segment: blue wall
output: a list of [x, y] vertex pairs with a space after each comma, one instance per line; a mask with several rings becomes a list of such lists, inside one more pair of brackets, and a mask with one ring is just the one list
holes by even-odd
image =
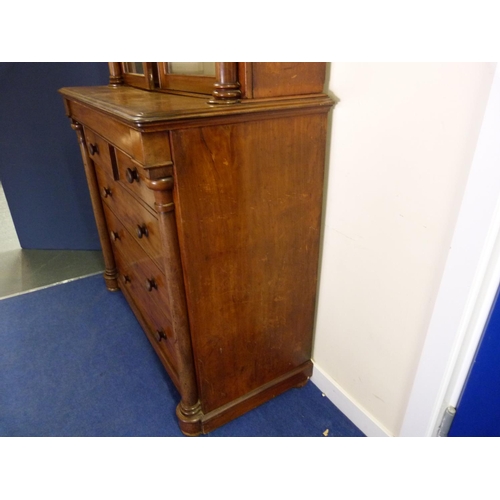
[[62, 98], [56, 90], [66, 86], [106, 85], [108, 81], [108, 63], [0, 63], [0, 177], [22, 248], [31, 249], [55, 249], [94, 250], [100, 247], [81, 158], [75, 132], [70, 128], [70, 120], [66, 117]]
[[457, 406], [457, 412], [449, 432], [449, 437], [500, 437], [500, 290], [499, 288], [477, 352], [470, 371], [463, 393]]

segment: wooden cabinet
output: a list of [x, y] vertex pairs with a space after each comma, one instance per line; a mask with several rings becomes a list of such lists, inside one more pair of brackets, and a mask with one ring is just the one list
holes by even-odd
[[333, 101], [323, 93], [325, 63], [215, 63], [215, 76], [179, 75], [167, 85], [160, 75], [168, 63], [142, 63], [146, 73], [151, 70], [150, 86], [132, 83], [123, 72], [126, 63], [110, 63], [110, 86], [61, 89], [67, 113], [78, 136], [106, 264], [105, 281], [109, 290], [121, 289], [180, 394], [177, 416], [181, 430], [188, 435], [206, 433], [290, 388], [305, 385], [312, 372], [311, 354], [316, 296], [327, 121]]

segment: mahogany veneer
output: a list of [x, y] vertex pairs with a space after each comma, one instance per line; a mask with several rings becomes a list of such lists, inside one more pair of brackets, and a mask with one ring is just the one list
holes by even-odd
[[[206, 433], [288, 389], [305, 384], [312, 372], [311, 353], [316, 296], [327, 117], [334, 102], [321, 92], [325, 73], [325, 63], [218, 63], [213, 96], [189, 93], [195, 80], [190, 76], [186, 92], [149, 91], [122, 85], [119, 63], [111, 63], [110, 87], [61, 88], [71, 125], [77, 131], [106, 265], [105, 280], [109, 290], [121, 289], [182, 397], [177, 409], [180, 428], [187, 435]], [[206, 89], [206, 77], [199, 88]]]

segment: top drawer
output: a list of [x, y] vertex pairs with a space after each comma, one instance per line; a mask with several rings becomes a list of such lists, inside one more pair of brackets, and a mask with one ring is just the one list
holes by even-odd
[[105, 168], [110, 176], [114, 177], [111, 156], [111, 146], [102, 138], [89, 129], [85, 128], [85, 136], [87, 149], [92, 161]]
[[128, 155], [115, 148], [99, 135], [87, 128], [85, 128], [86, 145], [91, 158], [109, 178], [119, 182], [139, 199], [148, 205], [151, 209], [155, 210], [155, 202], [154, 193], [146, 185], [144, 179], [144, 170], [141, 165], [132, 160]]
[[143, 174], [143, 170], [141, 166], [137, 164], [129, 157], [120, 151], [116, 149], [115, 152], [118, 181], [122, 183], [123, 185], [140, 199], [146, 203], [154, 210], [154, 205], [155, 201], [154, 194], [145, 184]]
[[[91, 129], [112, 144], [127, 154], [142, 165], [148, 168], [164, 165], [172, 160], [170, 148], [168, 131], [143, 131], [121, 122], [110, 116], [70, 98], [66, 100], [69, 115], [76, 121]], [[101, 86], [95, 89], [103, 89]], [[113, 90], [112, 94], [117, 95]]]

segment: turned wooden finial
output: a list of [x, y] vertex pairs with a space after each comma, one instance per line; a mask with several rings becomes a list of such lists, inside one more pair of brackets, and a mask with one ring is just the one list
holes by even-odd
[[240, 102], [241, 94], [240, 85], [238, 78], [237, 63], [223, 62], [219, 63], [216, 63], [216, 69], [217, 81], [214, 85], [214, 89], [212, 95], [212, 99], [208, 102], [211, 104], [234, 104]]

